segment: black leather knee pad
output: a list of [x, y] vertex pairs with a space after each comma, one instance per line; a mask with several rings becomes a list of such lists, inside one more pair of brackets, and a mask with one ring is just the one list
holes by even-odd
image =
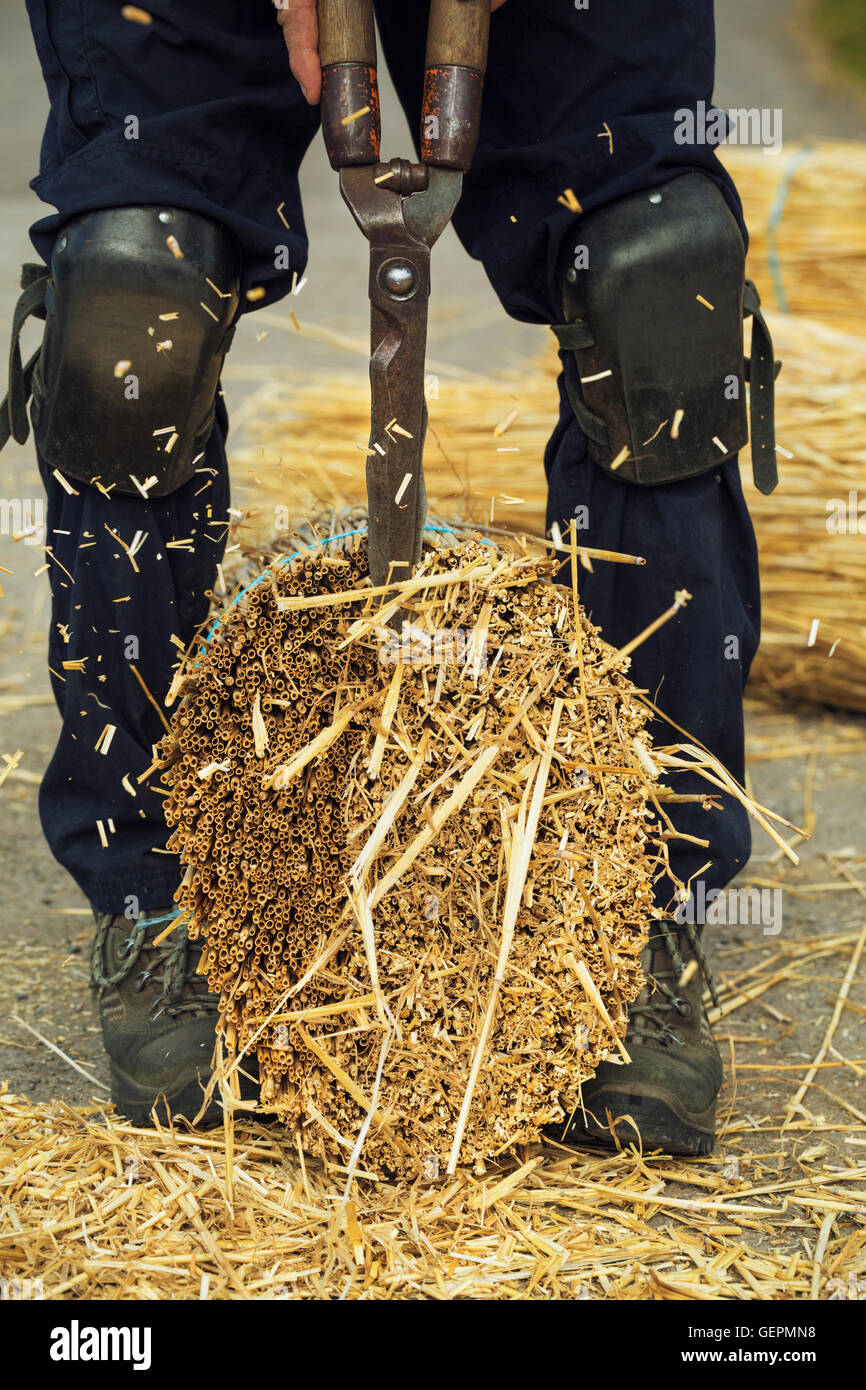
[[239, 305], [240, 254], [233, 237], [220, 224], [197, 213], [155, 206], [115, 208], [84, 214], [68, 224], [57, 238], [44, 297], [46, 325], [42, 350], [32, 375], [32, 422], [37, 443], [46, 462], [71, 478], [129, 495], [165, 496], [192, 477], [213, 425], [215, 396]]
[[[655, 189], [627, 196], [580, 217], [564, 247], [560, 267], [565, 323], [554, 328], [562, 348], [574, 354], [566, 357], [566, 385], [574, 413], [586, 436], [591, 458], [620, 479], [648, 486], [674, 482], [706, 472], [737, 453], [748, 441], [745, 381], [751, 382], [751, 432], [755, 480], [761, 491], [771, 491], [777, 480], [773, 429], [773, 384], [777, 369], [755, 286], [745, 280], [745, 250], [740, 230], [718, 186], [703, 174], [688, 172]], [[743, 317], [754, 314], [751, 359], [743, 358]]]

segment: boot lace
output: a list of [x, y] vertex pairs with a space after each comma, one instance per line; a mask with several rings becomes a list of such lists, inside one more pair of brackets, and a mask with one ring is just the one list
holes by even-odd
[[[686, 1044], [677, 1029], [677, 1018], [689, 1018], [694, 1007], [681, 991], [679, 983], [687, 966], [677, 938], [677, 928], [669, 920], [659, 919], [654, 923], [655, 943], [661, 940], [671, 968], [669, 979], [667, 971], [649, 972], [646, 986], [629, 1011], [630, 1039], [682, 1046]], [[686, 935], [701, 976], [709, 991], [714, 1004], [718, 1005], [718, 998], [700, 938], [693, 924], [684, 923], [682, 929]]]
[[118, 952], [119, 964], [112, 972], [107, 965], [106, 950], [109, 932], [115, 920], [111, 915], [101, 916], [98, 920], [91, 956], [91, 974], [94, 985], [100, 989], [115, 986], [128, 978], [146, 950], [147, 957], [133, 984], [134, 992], [141, 992], [151, 980], [160, 988], [152, 1004], [151, 1019], [155, 1021], [163, 1015], [174, 1016], [184, 1013], [217, 1013], [217, 1000], [205, 993], [194, 994], [186, 988], [195, 978], [198, 953], [189, 941], [185, 922], [176, 928], [161, 946], [155, 947], [152, 943], [153, 929], [162, 927], [178, 917], [177, 911], [153, 917], [139, 916], [132, 932], [121, 944]]

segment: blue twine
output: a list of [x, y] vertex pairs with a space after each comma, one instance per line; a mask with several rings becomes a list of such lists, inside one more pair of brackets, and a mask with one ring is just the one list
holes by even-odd
[[[278, 563], [278, 567], [285, 565], [308, 551], [315, 550], [326, 544], [344, 539], [367, 534], [366, 529], [360, 529], [321, 538], [322, 540], [281, 559]], [[264, 580], [270, 567], [239, 592], [228, 606], [223, 615], [215, 620], [204, 641], [205, 645], [210, 641], [216, 629], [222, 621], [224, 616], [239, 602], [242, 597]], [[459, 536], [459, 532], [450, 527], [427, 523], [423, 529], [445, 534]], [[484, 544], [493, 544], [489, 541], [482, 538]]]
[[802, 147], [791, 157], [779, 183], [770, 211], [767, 227], [767, 260], [777, 305], [780, 311], [787, 313], [791, 312], [783, 281], [780, 256], [776, 237], [782, 218], [794, 176], [799, 168], [813, 154], [813, 146], [807, 145]]
[[157, 917], [146, 916], [146, 912], [139, 915], [146, 918], [148, 926], [160, 924], [175, 920], [179, 914], [179, 909], [169, 913], [161, 915]]

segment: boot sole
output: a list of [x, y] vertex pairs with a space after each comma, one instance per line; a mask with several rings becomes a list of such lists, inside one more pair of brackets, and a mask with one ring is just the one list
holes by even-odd
[[[182, 1072], [157, 1094], [152, 1087], [143, 1086], [121, 1070], [115, 1063], [110, 1062], [111, 1094], [116, 1111], [137, 1127], [154, 1128], [153, 1110], [161, 1123], [167, 1123], [170, 1118], [185, 1118], [191, 1122], [201, 1109], [204, 1093], [200, 1070]], [[218, 1101], [212, 1100], [197, 1127], [204, 1129], [222, 1124], [223, 1113]]]
[[715, 1137], [716, 1099], [703, 1113], [687, 1111], [668, 1090], [643, 1085], [639, 1092], [626, 1085], [607, 1084], [585, 1101], [586, 1124], [579, 1106], [566, 1134], [557, 1126], [548, 1128], [547, 1133], [561, 1143], [578, 1147], [590, 1145], [616, 1149], [616, 1142], [609, 1128], [596, 1118], [609, 1112], [613, 1121], [630, 1115], [634, 1125], [625, 1120], [616, 1125], [616, 1133], [623, 1148], [637, 1139], [636, 1125], [644, 1151], [659, 1149], [669, 1153], [690, 1156], [704, 1156], [713, 1152]]

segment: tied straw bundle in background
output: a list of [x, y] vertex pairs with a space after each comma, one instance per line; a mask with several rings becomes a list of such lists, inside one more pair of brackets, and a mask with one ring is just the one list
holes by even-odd
[[719, 155], [735, 180], [744, 208], [750, 236], [748, 274], [758, 285], [765, 307], [816, 319], [850, 333], [863, 334], [866, 323], [866, 145], [854, 141], [785, 145], [778, 155], [765, 154], [763, 150], [723, 146]]

